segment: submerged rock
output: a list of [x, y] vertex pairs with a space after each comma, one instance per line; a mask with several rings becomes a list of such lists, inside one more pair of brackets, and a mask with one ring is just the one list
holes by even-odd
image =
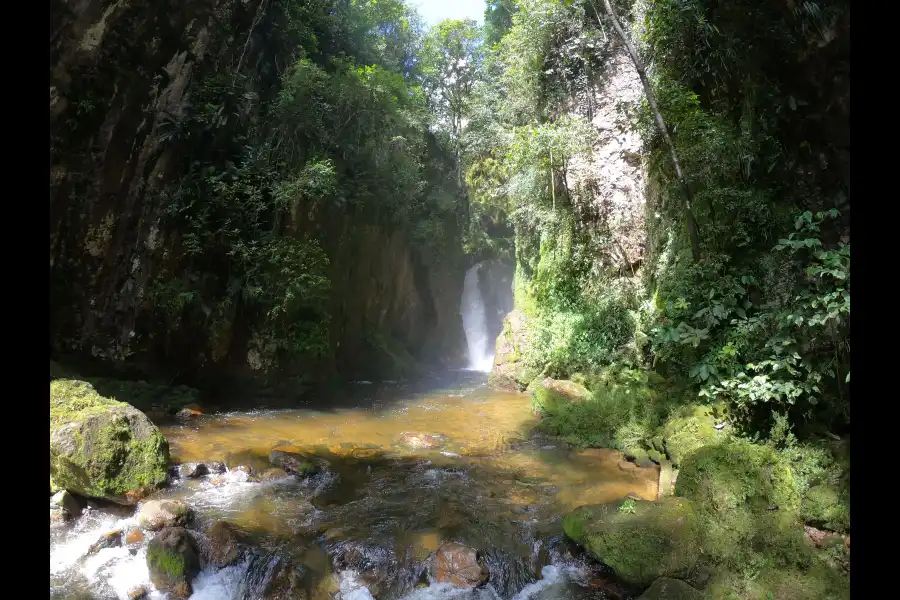
[[91, 385], [83, 381], [58, 379], [50, 382], [50, 489], [64, 489], [87, 497], [102, 498], [125, 504], [134, 504], [141, 495], [164, 484], [169, 457], [168, 444], [157, 428], [144, 414], [127, 404], [100, 396]]
[[448, 583], [459, 586], [476, 587], [485, 583], [489, 577], [489, 572], [480, 559], [477, 551], [461, 544], [452, 542], [441, 545], [432, 557], [429, 566], [429, 574], [433, 582], [442, 583]]
[[532, 396], [532, 410], [537, 414], [544, 414], [556, 412], [561, 405], [582, 402], [589, 397], [589, 391], [583, 386], [573, 381], [567, 380], [558, 380], [548, 377], [538, 382], [534, 382], [530, 387]]
[[670, 497], [657, 502], [630, 499], [624, 502], [580, 507], [565, 517], [563, 525], [567, 536], [583, 546], [593, 557], [612, 568], [625, 583], [641, 587], [649, 586], [658, 577], [677, 576], [688, 572], [694, 565], [700, 553], [700, 533], [697, 519], [691, 501], [682, 498]]
[[653, 583], [637, 600], [702, 600], [704, 594], [684, 582], [673, 578], [659, 577]]
[[193, 511], [186, 503], [176, 500], [149, 500], [142, 505], [138, 514], [138, 521], [143, 528], [154, 531], [169, 527], [181, 527], [187, 524], [193, 516]]
[[427, 449], [441, 447], [444, 443], [444, 436], [437, 434], [432, 434], [417, 432], [403, 432], [400, 436], [398, 443], [412, 449], [418, 449], [422, 448]]
[[150, 542], [147, 551], [147, 564], [151, 581], [160, 592], [167, 592], [178, 598], [188, 598], [192, 593], [191, 580], [200, 572], [200, 562], [195, 542], [187, 530], [180, 527], [170, 527], [162, 529]]
[[313, 461], [313, 459], [299, 448], [291, 445], [275, 447], [269, 454], [269, 461], [273, 466], [278, 467], [291, 474], [303, 477], [314, 474], [320, 471], [319, 467]]

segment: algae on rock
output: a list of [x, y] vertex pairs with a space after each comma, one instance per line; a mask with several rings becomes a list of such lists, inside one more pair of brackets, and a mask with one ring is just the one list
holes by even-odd
[[567, 536], [583, 546], [596, 559], [611, 567], [624, 582], [634, 586], [647, 587], [658, 577], [675, 577], [689, 573], [701, 554], [699, 523], [691, 502], [683, 498], [669, 497], [657, 502], [637, 500], [629, 504], [634, 510], [620, 510], [619, 503], [580, 507], [565, 517], [563, 525]]
[[102, 498], [125, 504], [133, 504], [141, 494], [157, 488], [165, 482], [169, 457], [168, 443], [153, 423], [141, 412], [127, 404], [99, 395], [89, 383], [76, 380], [59, 379], [50, 382], [50, 489], [65, 489], [87, 497]]

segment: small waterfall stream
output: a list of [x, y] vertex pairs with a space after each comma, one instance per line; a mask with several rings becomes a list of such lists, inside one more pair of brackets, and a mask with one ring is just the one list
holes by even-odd
[[482, 265], [479, 263], [468, 269], [465, 275], [460, 311], [468, 347], [469, 364], [468, 368], [472, 370], [487, 372], [491, 370], [493, 362], [492, 344], [488, 334], [485, 305], [479, 285], [480, 270]]

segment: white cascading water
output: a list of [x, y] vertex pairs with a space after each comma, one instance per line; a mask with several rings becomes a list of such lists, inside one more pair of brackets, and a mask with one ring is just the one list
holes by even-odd
[[487, 323], [485, 315], [485, 305], [478, 283], [481, 264], [479, 263], [468, 269], [465, 275], [463, 292], [460, 311], [467, 340], [469, 360], [469, 369], [485, 372], [491, 371], [493, 361], [493, 354], [487, 330]]

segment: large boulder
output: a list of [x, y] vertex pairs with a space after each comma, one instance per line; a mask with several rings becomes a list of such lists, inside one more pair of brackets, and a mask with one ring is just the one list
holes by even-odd
[[82, 381], [61, 379], [50, 381], [50, 489], [64, 489], [86, 497], [106, 499], [123, 504], [133, 504], [147, 493], [165, 484], [169, 453], [168, 444], [155, 425], [142, 413], [128, 404], [100, 396], [90, 384]]
[[541, 374], [539, 370], [525, 362], [524, 358], [532, 342], [533, 321], [521, 310], [513, 310], [504, 318], [502, 330], [496, 341], [494, 363], [489, 376], [489, 385], [495, 389], [509, 391], [524, 391], [531, 381]]
[[581, 507], [566, 516], [563, 523], [566, 535], [581, 545], [598, 560], [613, 568], [623, 582], [638, 587], [647, 587], [658, 577], [676, 577], [689, 573], [696, 563], [701, 551], [699, 525], [691, 502], [683, 498], [669, 497], [657, 502], [629, 499], [622, 502]]
[[476, 550], [458, 543], [445, 543], [439, 547], [432, 557], [429, 566], [429, 573], [432, 581], [439, 583], [449, 583], [457, 586], [476, 587], [486, 582], [489, 576], [489, 572], [480, 559]]
[[193, 517], [192, 510], [186, 503], [176, 500], [149, 500], [141, 505], [138, 515], [138, 521], [140, 526], [150, 531], [157, 531], [169, 527], [184, 527]]
[[740, 439], [735, 439], [697, 449], [684, 460], [675, 487], [675, 494], [692, 500], [702, 523], [704, 551], [718, 559], [725, 560], [739, 555], [748, 547], [767, 547], [780, 546], [786, 555], [790, 547], [797, 547], [802, 540], [802, 529], [799, 524], [800, 494], [793, 473], [784, 459], [772, 448]]
[[582, 402], [589, 398], [590, 392], [581, 384], [568, 380], [559, 380], [548, 377], [539, 381], [535, 381], [529, 386], [532, 398], [532, 410], [537, 414], [546, 414], [556, 412], [561, 405]]
[[151, 581], [159, 591], [169, 593], [177, 598], [188, 598], [192, 593], [191, 581], [200, 572], [200, 562], [197, 548], [193, 538], [186, 529], [179, 527], [163, 528], [149, 543], [147, 551], [147, 564]]

